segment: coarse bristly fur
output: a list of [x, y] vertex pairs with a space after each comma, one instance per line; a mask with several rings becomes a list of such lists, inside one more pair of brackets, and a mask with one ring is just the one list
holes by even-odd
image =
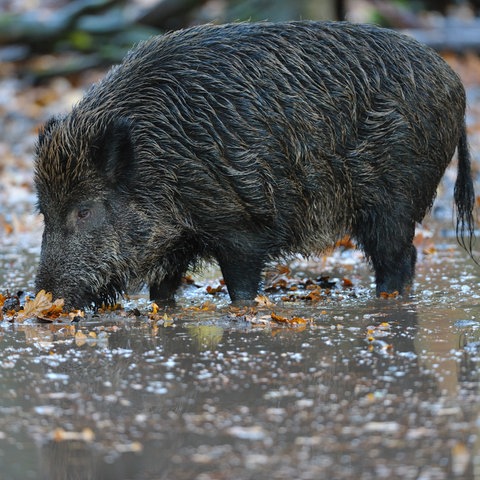
[[431, 207], [439, 182], [458, 145], [459, 163], [455, 195], [460, 239], [472, 233], [474, 195], [465, 129], [465, 92], [459, 78], [434, 51], [401, 34], [373, 26], [344, 23], [303, 21], [283, 23], [246, 23], [195, 27], [152, 38], [136, 47], [64, 117], [54, 118], [41, 130], [36, 153], [35, 179], [39, 209], [46, 220], [36, 287], [65, 298], [67, 306], [81, 307], [112, 301], [127, 289], [148, 283], [152, 300], [170, 302], [185, 273], [199, 258], [218, 260], [232, 301], [251, 301], [256, 295], [265, 263], [285, 254], [321, 252], [348, 233], [364, 251], [375, 271], [377, 291], [405, 293], [412, 283], [417, 252], [412, 244], [415, 226]]

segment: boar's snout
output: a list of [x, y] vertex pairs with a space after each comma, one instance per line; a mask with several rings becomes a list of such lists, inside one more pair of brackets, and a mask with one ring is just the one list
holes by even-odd
[[44, 290], [52, 294], [53, 299], [64, 299], [64, 306], [65, 310], [69, 310], [88, 307], [92, 302], [91, 298], [91, 292], [86, 291], [85, 287], [82, 287], [83, 282], [73, 279], [69, 279], [56, 273], [56, 269], [42, 262], [38, 270], [35, 286], [37, 292]]

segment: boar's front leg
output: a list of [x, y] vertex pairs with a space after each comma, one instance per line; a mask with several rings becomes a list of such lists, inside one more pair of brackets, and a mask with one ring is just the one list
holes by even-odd
[[184, 272], [177, 271], [175, 273], [167, 275], [162, 281], [158, 282], [151, 283], [149, 287], [150, 296], [150, 300], [160, 305], [173, 305], [175, 302], [175, 293], [179, 287], [181, 283]]
[[162, 271], [166, 272], [164, 277], [157, 281], [153, 281], [149, 284], [150, 300], [155, 302], [160, 305], [171, 305], [175, 304], [175, 294], [182, 282], [183, 277], [188, 269], [192, 255], [191, 252], [186, 253], [183, 249], [164, 259]]
[[234, 250], [223, 251], [217, 254], [217, 259], [222, 272], [223, 278], [227, 287], [232, 303], [245, 305], [253, 303], [258, 291], [262, 273], [265, 262], [265, 254], [254, 251], [249, 255]]

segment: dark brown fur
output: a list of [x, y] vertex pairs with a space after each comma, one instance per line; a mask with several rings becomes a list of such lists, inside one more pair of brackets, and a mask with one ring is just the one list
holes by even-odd
[[338, 23], [293, 22], [201, 26], [153, 38], [137, 47], [99, 83], [93, 86], [69, 115], [50, 121], [41, 133], [37, 150], [35, 184], [46, 223], [36, 287], [48, 289], [74, 307], [111, 300], [130, 287], [148, 283], [152, 299], [170, 302], [186, 270], [200, 258], [218, 259], [232, 300], [239, 301], [254, 299], [265, 263], [285, 254], [322, 252], [345, 234], [351, 234], [374, 266], [378, 292], [404, 291], [412, 284], [416, 254], [412, 241], [416, 222], [420, 222], [432, 204], [438, 183], [459, 144], [459, 171], [456, 193], [461, 238], [472, 229], [473, 187], [464, 125], [465, 93], [459, 78], [434, 51], [403, 35], [375, 27]]

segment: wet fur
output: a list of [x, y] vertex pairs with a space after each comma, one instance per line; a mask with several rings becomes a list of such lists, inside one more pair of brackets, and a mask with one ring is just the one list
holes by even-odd
[[[82, 306], [111, 298], [133, 285], [148, 283], [152, 299], [170, 302], [187, 268], [202, 258], [214, 258], [219, 263], [233, 301], [251, 300], [256, 295], [264, 263], [292, 253], [319, 253], [349, 233], [363, 250], [375, 269], [377, 292], [406, 291], [413, 281], [416, 252], [412, 244], [415, 226], [431, 207], [439, 181], [459, 144], [459, 170], [455, 198], [458, 209], [460, 238], [472, 229], [473, 190], [464, 124], [465, 94], [459, 78], [434, 51], [405, 36], [376, 27], [340, 23], [292, 22], [279, 24], [259, 23], [196, 27], [153, 38], [131, 51], [120, 66], [114, 67], [100, 83], [94, 85], [66, 117], [54, 119], [42, 130], [37, 149], [35, 182], [46, 225], [37, 285], [66, 298], [71, 305]], [[93, 198], [105, 217], [93, 234], [77, 222], [69, 231], [62, 229], [69, 210]]]

